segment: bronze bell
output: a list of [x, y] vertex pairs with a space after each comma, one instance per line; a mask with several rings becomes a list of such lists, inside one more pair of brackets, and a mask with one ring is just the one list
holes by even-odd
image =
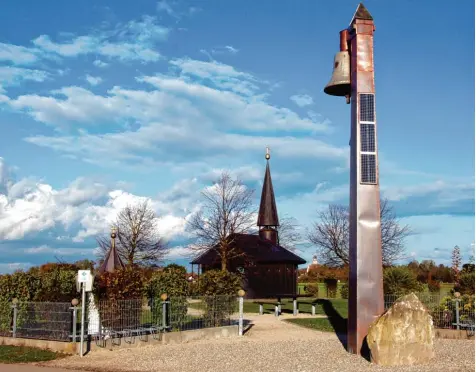
[[333, 73], [330, 81], [324, 89], [324, 93], [335, 96], [345, 96], [347, 100], [347, 103], [350, 103], [351, 88], [350, 73], [350, 55], [348, 51], [348, 30], [346, 29], [340, 32], [340, 51], [335, 56]]
[[335, 96], [350, 96], [351, 92], [350, 71], [350, 56], [348, 51], [342, 51], [337, 53], [334, 59], [334, 68], [332, 76], [330, 81], [323, 90], [327, 94]]

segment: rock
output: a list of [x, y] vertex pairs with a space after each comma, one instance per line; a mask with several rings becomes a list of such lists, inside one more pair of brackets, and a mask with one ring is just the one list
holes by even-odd
[[370, 351], [371, 361], [376, 364], [388, 366], [407, 365], [421, 364], [428, 363], [434, 356], [434, 342], [433, 321], [431, 315], [413, 292], [398, 299], [391, 307], [370, 326], [367, 338], [367, 344]]

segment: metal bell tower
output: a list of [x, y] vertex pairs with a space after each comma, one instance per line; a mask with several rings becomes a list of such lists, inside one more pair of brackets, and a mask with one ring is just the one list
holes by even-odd
[[351, 104], [350, 176], [349, 261], [350, 265], [349, 282], [349, 300], [347, 350], [352, 353], [361, 353], [365, 337], [372, 322], [384, 312], [380, 204], [377, 135], [377, 121], [375, 107], [375, 93], [373, 39], [375, 28], [373, 18], [361, 2], [355, 13], [348, 29], [341, 31], [340, 52], [336, 55], [333, 76], [324, 91], [328, 94], [338, 96], [345, 96]]

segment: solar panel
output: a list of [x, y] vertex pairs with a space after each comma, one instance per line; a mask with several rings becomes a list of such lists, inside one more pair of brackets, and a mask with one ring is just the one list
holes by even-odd
[[360, 121], [374, 122], [375, 120], [375, 108], [374, 95], [372, 94], [360, 94]]
[[372, 184], [376, 184], [377, 179], [376, 174], [376, 154], [361, 154], [361, 183]]
[[375, 140], [375, 124], [360, 124], [360, 131], [361, 147], [361, 151], [364, 152], [374, 152], [376, 151]]

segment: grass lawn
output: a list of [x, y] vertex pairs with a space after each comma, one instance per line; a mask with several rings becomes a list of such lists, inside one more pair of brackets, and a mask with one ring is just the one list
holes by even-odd
[[[318, 283], [298, 283], [298, 294], [305, 294], [305, 292], [304, 287], [309, 284], [317, 284], [318, 286], [319, 291], [317, 297], [320, 298], [327, 298], [327, 288], [325, 283], [320, 282]], [[341, 282], [337, 284], [337, 287], [336, 298], [341, 298], [340, 290], [344, 283]]]
[[64, 354], [58, 353], [52, 351], [29, 347], [20, 346], [0, 345], [0, 363], [20, 363], [37, 362], [48, 361], [64, 357], [66, 356]]
[[[333, 315], [347, 318], [347, 300], [343, 299], [317, 299], [316, 310], [316, 314], [328, 315], [329, 316]], [[259, 313], [259, 304], [253, 302], [253, 300], [244, 300], [244, 313]], [[310, 298], [298, 298], [298, 302], [301, 301], [306, 302], [299, 305], [299, 309], [300, 313], [311, 313], [311, 302], [314, 300]], [[292, 299], [282, 299], [282, 313], [292, 313], [293, 309], [293, 303]], [[264, 304], [263, 309], [264, 314], [274, 314], [274, 305], [270, 304]], [[200, 302], [188, 304], [191, 308], [204, 310], [204, 305]], [[268, 300], [271, 302], [274, 300]]]
[[327, 332], [333, 332], [341, 334], [347, 334], [347, 318], [335, 317], [333, 318], [311, 318], [289, 319], [284, 321], [304, 327], [309, 328], [320, 331]]
[[[316, 314], [326, 315], [330, 310], [332, 314], [336, 312], [340, 316], [347, 317], [347, 300], [343, 299], [316, 299]], [[314, 299], [306, 298], [298, 298], [298, 302], [302, 301], [306, 303], [299, 304], [299, 313], [311, 313], [311, 306], [310, 302], [314, 301]], [[259, 313], [259, 305], [254, 303], [250, 300], [244, 302], [244, 313]], [[282, 302], [282, 313], [292, 313], [293, 309], [293, 303], [292, 299], [284, 299]], [[274, 306], [270, 304], [264, 304], [263, 309], [264, 313], [274, 313]]]

